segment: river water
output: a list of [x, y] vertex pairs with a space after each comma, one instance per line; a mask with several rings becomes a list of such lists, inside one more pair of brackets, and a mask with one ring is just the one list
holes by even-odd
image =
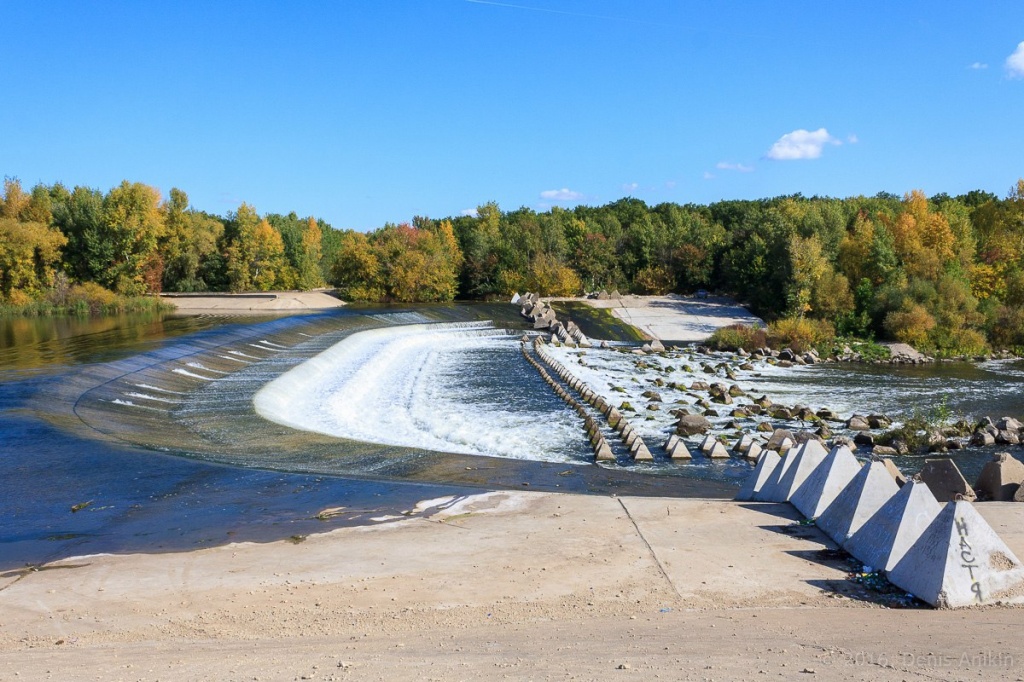
[[[110, 551], [170, 551], [240, 540], [268, 540], [306, 534], [337, 524], [373, 522], [409, 512], [417, 500], [464, 494], [494, 487], [595, 493], [729, 496], [751, 467], [741, 460], [672, 462], [660, 457], [660, 445], [673, 428], [672, 407], [690, 405], [697, 399], [680, 386], [724, 379], [704, 373], [701, 363], [724, 361], [685, 350], [663, 356], [635, 356], [627, 331], [583, 315], [578, 321], [587, 333], [611, 338], [610, 349], [550, 349], [555, 357], [615, 405], [628, 401], [637, 411], [628, 416], [659, 459], [654, 463], [595, 466], [578, 417], [560, 401], [519, 353], [524, 326], [513, 306], [469, 304], [410, 308], [357, 308], [293, 317], [141, 316], [79, 320], [0, 320], [0, 570], [76, 554]], [[758, 362], [745, 371], [739, 358], [724, 358], [749, 396], [767, 394], [775, 403], [828, 407], [842, 414], [882, 412], [898, 420], [943, 404], [953, 416], [1024, 416], [1024, 366], [1017, 362], [902, 367], [855, 365], [780, 368]], [[994, 450], [965, 450], [953, 455], [971, 479]], [[314, 518], [321, 509], [341, 506], [346, 510], [327, 522]], [[903, 458], [897, 463], [910, 473], [921, 465], [918, 458]], [[724, 413], [712, 420], [720, 431], [729, 419]], [[797, 421], [778, 425], [806, 429]]]

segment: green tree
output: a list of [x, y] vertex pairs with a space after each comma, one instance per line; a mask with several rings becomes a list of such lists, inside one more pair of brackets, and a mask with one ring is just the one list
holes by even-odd
[[153, 289], [148, 285], [147, 270], [154, 269], [159, 258], [157, 245], [164, 228], [163, 215], [160, 209], [160, 194], [155, 188], [139, 183], [130, 183], [126, 180], [107, 194], [103, 201], [103, 216], [100, 225], [99, 240], [105, 243], [103, 252], [110, 254], [110, 260], [97, 275], [97, 282], [122, 294], [137, 295]]

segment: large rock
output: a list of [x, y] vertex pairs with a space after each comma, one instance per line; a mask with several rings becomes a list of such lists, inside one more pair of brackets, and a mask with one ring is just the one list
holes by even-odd
[[938, 502], [943, 503], [959, 499], [970, 501], [976, 500], [977, 496], [974, 490], [967, 482], [954, 462], [948, 458], [937, 458], [933, 459], [926, 459], [918, 478], [926, 483]]
[[677, 434], [685, 436], [692, 436], [707, 433], [711, 428], [711, 423], [704, 417], [700, 415], [685, 415], [679, 419], [676, 428]]
[[867, 431], [871, 428], [867, 418], [857, 415], [853, 415], [846, 423], [846, 427], [851, 430], [863, 431]]
[[1009, 453], [1002, 452], [994, 455], [992, 459], [983, 468], [975, 484], [974, 488], [979, 499], [995, 501], [1012, 501], [1019, 488], [1024, 480], [1024, 464], [1012, 457]]
[[[770, 450], [774, 450], [781, 453], [785, 452], [796, 440], [792, 432], [785, 429], [778, 428], [773, 431], [772, 435], [766, 444], [766, 448]], [[786, 439], [789, 441], [789, 445], [784, 447]]]

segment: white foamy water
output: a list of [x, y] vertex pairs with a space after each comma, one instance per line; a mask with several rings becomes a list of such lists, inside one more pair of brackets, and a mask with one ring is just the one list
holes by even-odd
[[326, 351], [296, 367], [266, 385], [254, 398], [255, 410], [264, 418], [296, 428], [359, 441], [475, 455], [563, 462], [582, 462], [589, 452], [578, 417], [562, 405], [540, 381], [519, 355], [517, 338], [486, 323], [463, 324], [413, 324], [354, 333]]

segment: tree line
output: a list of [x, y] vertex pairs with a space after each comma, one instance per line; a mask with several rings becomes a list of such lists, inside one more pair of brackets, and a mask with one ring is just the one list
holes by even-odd
[[1024, 349], [1024, 178], [1003, 197], [977, 190], [959, 196], [885, 193], [841, 199], [795, 195], [756, 200], [722, 201], [707, 205], [664, 203], [653, 206], [629, 197], [598, 207], [501, 210], [496, 203], [484, 204], [471, 216], [414, 219], [411, 224], [389, 224], [372, 231], [337, 230], [320, 219], [259, 213], [247, 203], [223, 217], [193, 209], [183, 191], [173, 188], [165, 201], [154, 187], [125, 181], [105, 194], [91, 188], [38, 185], [26, 192], [17, 180], [6, 179], [0, 209], [0, 295], [8, 305], [48, 296], [67, 283], [89, 283], [126, 296], [168, 291], [252, 291], [333, 286], [348, 300], [413, 302], [500, 299], [528, 289], [546, 295], [573, 295], [603, 289], [644, 294], [687, 293], [704, 288], [734, 295], [767, 320], [817, 320], [842, 335], [893, 339], [944, 352], [980, 352], [989, 347]]

